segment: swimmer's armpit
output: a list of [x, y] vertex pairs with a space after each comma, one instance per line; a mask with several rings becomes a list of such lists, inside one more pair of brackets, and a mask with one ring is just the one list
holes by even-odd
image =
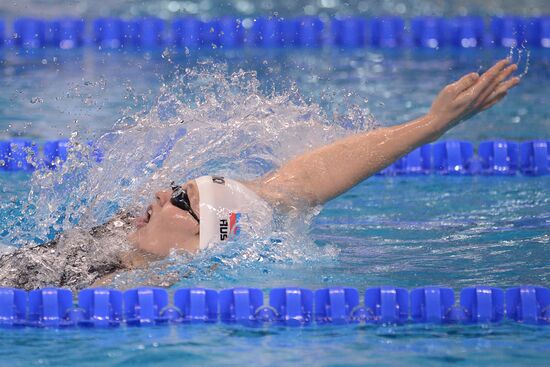
[[316, 205], [321, 204], [341, 194], [420, 146], [434, 141], [447, 131], [461, 122], [494, 105], [504, 98], [509, 90], [519, 83], [519, 77], [510, 77], [517, 68], [515, 64], [509, 65], [509, 60], [501, 60], [481, 76], [476, 73], [472, 73], [445, 87], [434, 100], [429, 113], [415, 120], [406, 123], [346, 137], [331, 144], [306, 153], [287, 162], [279, 169], [247, 185], [276, 207], [289, 210], [301, 205]]

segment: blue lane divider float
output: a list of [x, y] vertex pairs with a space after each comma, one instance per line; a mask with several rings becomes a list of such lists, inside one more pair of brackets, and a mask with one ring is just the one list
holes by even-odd
[[137, 20], [126, 21], [124, 24], [124, 38], [122, 44], [138, 48], [153, 48], [162, 47], [164, 44], [164, 22], [158, 18], [150, 17]]
[[109, 49], [116, 49], [124, 45], [124, 23], [121, 19], [115, 18], [100, 18], [95, 20], [93, 25], [94, 33], [94, 40], [97, 45], [102, 48]]
[[[545, 17], [540, 19], [540, 46], [544, 48], [549, 48], [550, 46], [550, 15], [549, 17]], [[538, 41], [534, 43], [538, 44]]]
[[520, 322], [535, 324], [541, 322], [541, 318], [544, 322], [548, 323], [550, 319], [550, 290], [542, 287], [516, 287], [507, 290], [505, 298], [506, 306], [506, 314], [508, 318]]
[[[460, 302], [463, 312], [463, 320], [466, 322], [477, 323], [500, 322], [504, 316], [504, 293], [502, 289], [491, 287], [473, 287], [463, 289], [460, 296]], [[510, 304], [517, 304], [517, 302], [510, 302]]]
[[431, 48], [436, 48], [445, 46], [446, 41], [445, 32], [446, 23], [444, 18], [436, 17], [418, 17], [411, 20], [411, 31], [414, 45], [418, 47]]
[[151, 288], [143, 287], [126, 291], [123, 296], [124, 302], [124, 317], [128, 325], [141, 325], [161, 323], [167, 320], [163, 316], [163, 311], [168, 305], [168, 294], [164, 289], [158, 288]]
[[[41, 146], [27, 139], [14, 139], [9, 141], [0, 141], [0, 171], [9, 171], [7, 172], [22, 171], [31, 172], [38, 168], [47, 168], [54, 169], [58, 168], [67, 160], [70, 147], [69, 139], [63, 139], [44, 142]], [[103, 158], [102, 152], [94, 146], [93, 142], [87, 142], [88, 146], [91, 151], [91, 155], [95, 162], [101, 162]]]
[[253, 323], [257, 320], [269, 319], [272, 314], [270, 309], [264, 310], [262, 309], [263, 303], [263, 292], [257, 288], [234, 288], [230, 289], [226, 289], [219, 292], [220, 318], [222, 322], [231, 323], [237, 323], [248, 324]]
[[32, 143], [32, 141], [24, 139], [16, 139], [9, 141], [0, 141], [0, 170], [13, 171], [30, 171], [34, 170], [36, 160], [38, 156], [38, 146]]
[[432, 146], [433, 154], [433, 166], [434, 170], [442, 174], [449, 175], [459, 175], [475, 173], [475, 167], [472, 165], [474, 156], [473, 147], [471, 143], [463, 141], [450, 141], [435, 142]]
[[327, 288], [323, 289], [315, 290], [315, 319], [318, 324], [330, 323], [337, 324], [344, 324], [358, 321], [361, 316], [365, 316], [358, 313], [358, 308], [360, 304], [360, 299], [358, 290], [354, 288]]
[[283, 47], [288, 47], [299, 46], [298, 39], [299, 23], [298, 19], [289, 19], [281, 21], [281, 39]]
[[452, 18], [447, 22], [445, 24], [446, 44], [456, 47], [471, 48], [482, 46], [491, 46], [491, 38], [486, 35], [485, 30], [485, 25], [483, 19], [484, 18], [472, 16], [464, 16]]
[[190, 17], [176, 19], [172, 23], [172, 40], [173, 44], [177, 47], [186, 47], [194, 49], [200, 47], [201, 35], [201, 23], [197, 18]]
[[0, 48], [5, 42], [5, 26], [4, 22], [0, 20]]
[[[376, 288], [370, 288], [366, 290], [364, 300], [364, 317], [367, 322], [401, 324], [408, 321], [409, 313], [409, 291], [403, 288], [385, 287], [380, 287]], [[359, 309], [358, 314], [360, 320], [362, 316], [363, 311]]]
[[246, 20], [246, 28], [242, 19], [229, 16], [204, 21], [193, 17], [179, 18], [169, 21], [154, 17], [130, 19], [110, 18], [99, 18], [94, 21], [89, 35], [84, 20], [77, 18], [61, 18], [52, 21], [34, 18], [16, 18], [10, 31], [6, 31], [0, 21], [0, 45], [6, 43], [27, 49], [34, 49], [49, 46], [68, 49], [88, 44], [95, 45], [103, 49], [116, 49], [122, 47], [149, 49], [171, 46], [194, 48], [234, 48], [248, 46], [272, 48], [277, 47], [313, 47], [334, 46], [342, 48], [349, 48], [370, 46], [386, 48], [405, 47], [435, 48], [446, 47], [470, 48], [475, 47], [509, 47], [525, 45], [530, 48], [550, 48], [550, 16], [532, 17], [505, 16], [491, 18], [487, 27], [482, 17], [468, 16], [446, 18], [442, 17], [416, 17], [408, 20], [394, 16], [367, 18], [360, 17], [325, 19], [313, 16], [290, 18], [261, 17]]
[[85, 32], [85, 22], [81, 19], [64, 18], [52, 21], [48, 27], [51, 34], [49, 43], [55, 47], [63, 49], [71, 49], [83, 46], [85, 40], [84, 30]]
[[45, 21], [39, 19], [29, 18], [16, 19], [13, 25], [13, 40], [16, 46], [27, 48], [40, 48], [45, 46], [45, 29], [46, 31]]
[[369, 28], [369, 44], [376, 47], [387, 48], [395, 48], [403, 45], [404, 35], [404, 27], [405, 23], [403, 19], [399, 17], [382, 17], [370, 20], [368, 30]]
[[93, 288], [80, 291], [77, 304], [73, 304], [73, 294], [69, 289], [47, 288], [28, 292], [12, 288], [0, 288], [0, 326], [54, 327], [116, 327], [124, 324], [130, 326], [143, 326], [156, 324], [203, 323], [237, 323], [250, 326], [267, 324], [291, 326], [324, 325], [367, 323], [382, 324], [426, 323], [437, 324], [459, 323], [464, 324], [476, 324], [498, 323], [506, 320], [535, 325], [550, 325], [550, 289], [537, 286], [520, 286], [507, 289], [483, 286], [463, 288], [457, 303], [452, 288], [429, 286], [410, 290], [394, 287], [376, 287], [366, 289], [362, 304], [357, 288], [341, 287], [324, 288], [314, 291], [297, 287], [277, 288], [270, 290], [267, 304], [263, 292], [256, 288], [232, 288], [219, 291], [203, 288], [184, 288], [175, 290], [171, 304], [168, 292], [161, 288], [142, 287], [125, 291], [103, 288]]
[[416, 149], [407, 155], [401, 158], [380, 172], [379, 175], [424, 175], [432, 173], [432, 145], [426, 145]]
[[355, 17], [342, 19], [333, 19], [331, 26], [333, 44], [348, 48], [364, 47], [367, 43], [366, 31], [367, 29], [367, 23], [366, 19]]
[[480, 143], [478, 150], [478, 154], [480, 162], [480, 166], [481, 172], [485, 174], [504, 175], [512, 175], [516, 174], [518, 168], [519, 154], [519, 145], [514, 142], [494, 140], [496, 141], [487, 141]]
[[451, 288], [437, 287], [427, 287], [423, 288], [413, 289], [411, 292], [411, 317], [414, 322], [421, 323], [448, 323], [455, 322], [459, 320], [456, 309], [454, 306], [455, 301], [454, 297], [454, 293]]
[[235, 48], [243, 46], [244, 38], [244, 29], [241, 24], [241, 20], [231, 17], [223, 17], [218, 21], [219, 25], [219, 32], [218, 37], [220, 46], [227, 48]]
[[218, 318], [218, 292], [212, 289], [198, 288], [188, 288], [184, 289], [178, 289], [174, 294], [174, 306], [180, 313], [180, 318], [174, 320], [180, 320], [184, 322], [216, 322]]
[[452, 18], [434, 17], [417, 17], [412, 19], [410, 23], [411, 31], [409, 37], [411, 38], [409, 42], [412, 46], [423, 48], [456, 47], [463, 48], [470, 48], [483, 46], [489, 47], [494, 44], [494, 36], [490, 33], [486, 33], [483, 18], [472, 16], [461, 16]]
[[[382, 176], [405, 175], [427, 175], [431, 174], [448, 175], [493, 175], [514, 176], [519, 172], [525, 175], [537, 176], [550, 174], [550, 141], [544, 140], [534, 140], [521, 143], [503, 140], [496, 140], [484, 141], [479, 144], [476, 156], [472, 142], [448, 140], [422, 146], [398, 160], [378, 173]], [[10, 141], [0, 141], [0, 171], [31, 171], [43, 167], [55, 169], [61, 166], [67, 159], [71, 145], [67, 139], [48, 141], [40, 145], [25, 139], [15, 139]], [[157, 160], [161, 162], [165, 154], [177, 139], [185, 135], [185, 130], [181, 129], [175, 136], [159, 149]], [[96, 162], [102, 162], [102, 153], [89, 142], [93, 157]]]
[[319, 17], [302, 17], [299, 22], [299, 27], [298, 36], [299, 40], [298, 44], [303, 47], [318, 47], [322, 46], [323, 42], [323, 37], [324, 23]]
[[71, 320], [70, 316], [73, 306], [72, 292], [66, 289], [48, 288], [30, 291], [28, 297], [28, 325], [38, 327], [58, 327], [67, 326], [73, 324], [73, 320]]
[[519, 172], [525, 175], [537, 176], [550, 174], [550, 141], [537, 140], [520, 143], [510, 141], [498, 140], [484, 141], [479, 144], [476, 156], [471, 142], [450, 140], [438, 142], [418, 148], [378, 173], [381, 176], [427, 174], [452, 175], [504, 175], [513, 176]]
[[522, 173], [530, 175], [542, 175], [550, 173], [550, 141], [537, 140], [535, 141], [525, 142], [521, 144], [520, 155], [521, 153], [521, 160], [520, 162]]
[[523, 18], [516, 16], [507, 16], [505, 17], [496, 17], [492, 19], [491, 26], [491, 33], [493, 37], [494, 44], [498, 46], [509, 47], [517, 46], [523, 44], [537, 47], [541, 46], [544, 47], [544, 39], [549, 36], [548, 31], [544, 29], [545, 25], [549, 22], [549, 17], [535, 18], [537, 17]]
[[219, 20], [215, 19], [205, 22], [201, 23], [200, 32], [200, 45], [209, 48], [214, 48], [220, 46], [220, 24]]
[[45, 166], [49, 168], [55, 168], [63, 162], [67, 160], [68, 154], [68, 148], [69, 142], [66, 138], [62, 140], [50, 141], [43, 143], [43, 161]]
[[122, 292], [117, 290], [100, 288], [82, 290], [79, 295], [78, 304], [78, 308], [75, 308], [70, 314], [70, 319], [80, 326], [93, 326], [98, 327], [117, 326], [123, 321], [123, 309]]
[[278, 18], [259, 17], [254, 22], [251, 30], [252, 36], [250, 41], [251, 45], [266, 48], [277, 48], [283, 46], [283, 35], [282, 20]]
[[10, 288], [0, 288], [0, 325], [23, 326], [27, 323], [27, 292], [18, 289]]
[[275, 322], [284, 325], [297, 325], [308, 324], [312, 322], [313, 312], [313, 293], [311, 290], [303, 288], [295, 288], [276, 288], [271, 291], [269, 295], [269, 305], [274, 309], [275, 315]]

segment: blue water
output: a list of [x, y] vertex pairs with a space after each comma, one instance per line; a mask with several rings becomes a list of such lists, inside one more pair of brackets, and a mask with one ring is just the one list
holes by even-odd
[[[245, 250], [229, 251], [210, 260], [219, 264], [217, 270], [201, 270], [182, 280], [177, 286], [197, 285], [219, 289], [238, 285], [255, 286], [268, 291], [271, 287], [293, 285], [314, 288], [342, 285], [364, 288], [379, 285], [413, 287], [434, 284], [452, 286], [455, 290], [478, 284], [505, 287], [522, 284], [550, 285], [550, 176], [540, 177], [427, 177], [372, 178], [326, 205], [308, 229], [315, 246], [256, 252], [251, 260]], [[426, 111], [439, 88], [464, 73], [484, 67], [507, 53], [503, 50], [433, 51], [382, 51], [373, 49], [345, 52], [326, 50], [263, 51], [253, 50], [209, 54], [159, 53], [101, 53], [91, 50], [65, 52], [48, 51], [22, 56], [7, 50], [0, 54], [0, 85], [0, 140], [19, 135], [41, 141], [75, 133], [81, 140], [93, 139], [125, 122], [116, 120], [145, 113], [154, 103], [163, 86], [171, 82], [176, 68], [192, 68], [207, 58], [227, 64], [227, 74], [241, 69], [257, 71], [262, 92], [290, 90], [293, 82], [308, 104], [319, 104], [331, 120], [336, 120], [343, 109], [367, 108], [379, 125], [389, 125], [411, 119]], [[180, 365], [184, 363], [207, 365], [295, 365], [440, 365], [446, 363], [465, 365], [547, 365], [550, 354], [550, 328], [507, 324], [486, 326], [355, 326], [291, 328], [249, 328], [222, 324], [101, 330], [0, 329], [0, 365]], [[550, 136], [550, 111], [547, 85], [550, 81], [550, 53], [533, 52], [528, 75], [501, 105], [452, 130], [445, 138], [463, 138], [475, 142], [495, 137], [523, 140]], [[27, 203], [30, 175], [0, 172], [0, 212], [3, 218], [17, 218]], [[10, 246], [14, 228], [0, 220], [0, 242]], [[31, 236], [35, 229], [22, 226]]]

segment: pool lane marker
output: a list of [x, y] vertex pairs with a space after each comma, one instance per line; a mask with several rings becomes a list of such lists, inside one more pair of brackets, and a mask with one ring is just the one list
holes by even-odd
[[550, 325], [550, 289], [537, 286], [522, 286], [505, 289], [483, 286], [463, 288], [457, 303], [453, 289], [447, 287], [431, 286], [408, 290], [404, 288], [386, 286], [367, 288], [362, 298], [356, 288], [346, 287], [333, 287], [314, 290], [295, 287], [275, 288], [270, 291], [267, 301], [261, 289], [241, 287], [225, 289], [218, 291], [206, 288], [176, 288], [171, 301], [168, 291], [162, 288], [143, 287], [122, 291], [105, 288], [93, 288], [80, 290], [77, 303], [73, 303], [73, 294], [69, 289], [45, 288], [28, 292], [13, 288], [0, 288], [0, 326], [11, 327], [116, 327], [122, 325], [135, 326], [221, 322], [251, 326], [272, 325], [295, 326], [346, 324], [372, 324], [397, 325], [418, 323], [439, 324], [496, 324], [508, 321], [532, 325]]
[[437, 17], [425, 16], [406, 19], [396, 16], [389, 16], [369, 18], [356, 17], [338, 18], [326, 18], [307, 16], [284, 18], [272, 17], [240, 18], [232, 16], [227, 16], [204, 21], [196, 17], [180, 17], [168, 21], [155, 17], [127, 19], [111, 17], [95, 19], [88, 23], [83, 18], [61, 18], [50, 20], [27, 17], [16, 19], [10, 30], [6, 29], [5, 23], [0, 20], [0, 45], [12, 46], [26, 51], [52, 47], [62, 49], [71, 49], [89, 46], [107, 50], [120, 49], [155, 50], [170, 47], [192, 49], [232, 49], [246, 47], [269, 48], [318, 48], [327, 46], [342, 49], [370, 47], [385, 48], [412, 47], [430, 49], [439, 49], [443, 47], [464, 48], [516, 47], [541, 48], [550, 48], [550, 16], [524, 17], [511, 15], [491, 18], [488, 23], [480, 16]]
[[[413, 151], [379, 172], [377, 176], [426, 176], [432, 174], [450, 176], [488, 175], [495, 176], [515, 176], [519, 173], [530, 176], [540, 176], [550, 174], [550, 140], [534, 140], [522, 142], [517, 142], [506, 140], [492, 140], [480, 142], [475, 155], [473, 144], [467, 141], [451, 140], [445, 140], [422, 146]], [[0, 171], [11, 172], [31, 172], [37, 169], [59, 169], [67, 159], [69, 154], [83, 154], [78, 152], [83, 147], [76, 147], [73, 153], [71, 143], [66, 139], [50, 141], [40, 144], [24, 139], [15, 139], [10, 141], [0, 141]], [[100, 163], [103, 158], [102, 152], [92, 143], [88, 141], [86, 149], [90, 149], [90, 159], [95, 162]], [[160, 164], [175, 142], [171, 140], [161, 147], [153, 163]], [[182, 138], [181, 133], [177, 138]]]

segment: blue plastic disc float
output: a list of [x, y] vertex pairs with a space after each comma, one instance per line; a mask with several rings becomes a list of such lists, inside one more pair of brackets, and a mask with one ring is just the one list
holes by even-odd
[[[502, 140], [490, 140], [481, 142], [478, 147], [476, 155], [472, 142], [449, 140], [421, 146], [376, 174], [380, 176], [394, 176], [398, 175], [417, 176], [423, 176], [432, 174], [458, 176], [480, 175], [503, 176], [515, 176], [519, 173], [529, 176], [540, 176], [550, 174], [550, 140], [535, 140], [523, 142], [517, 142]], [[67, 139], [48, 141], [42, 144], [37, 144], [25, 139], [16, 139], [9, 141], [0, 141], [0, 171], [30, 171], [44, 167], [51, 169], [59, 168], [67, 158], [71, 145]], [[169, 150], [175, 141], [187, 133], [183, 130], [177, 132], [176, 136], [167, 142], [159, 151], [159, 158]], [[102, 161], [102, 153], [90, 142], [92, 157], [98, 163]]]
[[89, 288], [79, 292], [78, 301], [74, 302], [72, 293], [69, 289], [51, 288], [40, 289], [28, 292], [12, 288], [0, 288], [0, 325], [11, 327], [116, 327], [121, 325], [140, 326], [163, 324], [212, 323], [219, 322], [252, 326], [270, 325], [297, 326], [371, 323], [376, 324], [396, 324], [419, 323], [442, 324], [494, 324], [506, 321], [536, 325], [550, 325], [550, 289], [536, 286], [525, 286], [513, 287], [506, 290], [494, 287], [479, 286], [461, 289], [458, 301], [452, 288], [431, 286], [408, 290], [404, 288], [385, 286], [368, 288], [362, 296], [356, 288], [344, 287], [335, 287], [313, 290], [297, 287], [273, 288], [266, 299], [261, 289], [241, 287], [226, 289], [220, 291], [204, 288], [183, 288], [175, 290], [172, 298], [164, 288], [144, 287], [122, 291], [104, 288]]
[[490, 18], [487, 25], [483, 18], [474, 16], [444, 17], [414, 17], [408, 20], [398, 16], [367, 18], [359, 17], [324, 19], [312, 16], [290, 18], [270, 17], [256, 17], [251, 27], [243, 27], [241, 19], [231, 16], [226, 16], [205, 21], [196, 17], [177, 18], [169, 21], [154, 17], [129, 19], [115, 18], [100, 18], [93, 20], [90, 35], [85, 20], [77, 18], [62, 18], [51, 20], [32, 18], [20, 18], [15, 20], [10, 31], [0, 20], [0, 45], [4, 43], [27, 50], [48, 47], [70, 49], [87, 45], [94, 45], [101, 49], [133, 48], [143, 50], [167, 47], [210, 48], [226, 48], [257, 47], [263, 48], [286, 47], [297, 47], [316, 48], [331, 46], [342, 49], [364, 47], [391, 48], [410, 47], [430, 49], [445, 47], [459, 48], [490, 47], [507, 47], [550, 48], [550, 16], [530, 17], [506, 16]]

